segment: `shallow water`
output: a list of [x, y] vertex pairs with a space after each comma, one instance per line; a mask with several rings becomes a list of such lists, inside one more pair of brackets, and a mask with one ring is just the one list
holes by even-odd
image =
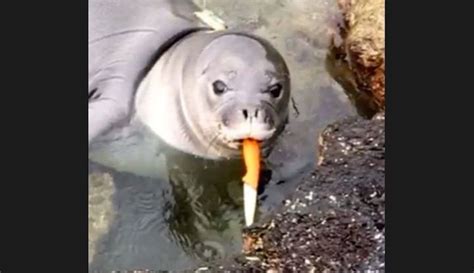
[[[90, 154], [89, 174], [109, 172], [113, 181], [95, 187], [94, 200], [89, 202], [89, 237], [90, 271], [103, 271], [135, 269], [181, 270], [195, 266], [201, 262], [228, 256], [240, 252], [241, 242], [240, 232], [244, 223], [243, 216], [241, 178], [243, 171], [241, 161], [212, 162], [177, 153], [148, 135], [141, 135], [125, 141], [117, 141], [105, 147], [100, 147]], [[337, 22], [335, 1], [327, 0], [194, 0], [198, 5], [212, 10], [225, 21], [230, 28], [245, 30], [259, 35], [271, 41], [287, 60], [292, 80], [292, 93], [294, 102], [289, 124], [268, 161], [269, 172], [265, 174], [266, 185], [260, 196], [259, 210], [257, 220], [266, 216], [281, 203], [284, 198], [293, 191], [300, 176], [311, 169], [315, 165], [317, 136], [326, 125], [344, 116], [356, 113], [340, 86], [330, 77], [324, 66], [331, 27]]]

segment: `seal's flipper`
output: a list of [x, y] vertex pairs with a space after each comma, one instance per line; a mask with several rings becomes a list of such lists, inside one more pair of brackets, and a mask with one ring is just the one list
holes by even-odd
[[115, 82], [110, 82], [100, 87], [96, 93], [100, 94], [98, 97], [90, 101], [88, 105], [88, 118], [89, 144], [98, 136], [109, 130], [116, 124], [126, 119], [130, 115], [131, 109], [131, 102], [133, 95], [133, 89], [128, 83], [128, 85], [121, 81], [113, 81]]

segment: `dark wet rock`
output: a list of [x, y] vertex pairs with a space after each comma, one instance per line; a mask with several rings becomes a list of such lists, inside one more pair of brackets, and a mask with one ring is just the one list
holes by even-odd
[[332, 49], [328, 57], [328, 68], [333, 76], [344, 88], [361, 113], [369, 117], [381, 110], [385, 110], [385, 0], [338, 0], [338, 2], [343, 18], [336, 32], [338, 33], [333, 40]]
[[361, 270], [383, 270], [385, 249], [385, 139], [384, 112], [378, 114], [371, 120], [355, 117], [342, 120], [327, 127], [320, 136], [320, 156], [318, 165], [313, 172], [304, 177], [293, 195], [285, 203], [278, 212], [262, 222], [244, 230], [243, 255], [202, 267], [198, 272], [282, 272], [335, 272]]

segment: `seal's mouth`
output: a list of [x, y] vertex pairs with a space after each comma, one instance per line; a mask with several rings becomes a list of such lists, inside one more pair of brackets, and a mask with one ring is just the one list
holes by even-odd
[[[229, 140], [225, 141], [225, 142], [228, 147], [235, 150], [242, 150], [244, 140], [249, 138], [240, 138], [238, 139]], [[271, 146], [271, 142], [270, 139], [258, 139], [250, 138], [251, 139], [255, 140], [261, 148], [263, 150], [265, 150]]]
[[270, 128], [264, 124], [256, 123], [240, 123], [242, 124], [237, 124], [230, 128], [223, 125], [220, 129], [224, 137], [231, 142], [236, 142], [241, 143], [245, 139], [253, 139], [257, 141], [263, 142], [273, 137], [277, 129], [272, 127]]
[[[228, 144], [233, 146], [239, 149], [241, 149], [243, 145], [243, 143], [245, 139], [241, 138], [243, 139], [237, 139], [229, 141], [229, 143]], [[259, 145], [260, 146], [264, 146], [262, 145], [266, 142], [261, 140], [256, 140]]]
[[238, 124], [231, 128], [227, 127], [222, 124], [218, 124], [218, 128], [220, 137], [222, 142], [227, 146], [233, 149], [241, 149], [245, 139], [252, 139], [258, 142], [258, 144], [264, 147], [270, 144], [270, 140], [274, 138], [276, 132], [276, 128], [266, 128], [261, 124], [251, 124], [241, 123], [243, 124]]
[[264, 138], [256, 138], [251, 136], [253, 135], [242, 137], [238, 137], [234, 134], [229, 135], [224, 133], [220, 130], [215, 140], [210, 143], [210, 146], [214, 146], [216, 148], [222, 153], [226, 154], [227, 156], [236, 158], [241, 156], [245, 140], [251, 139], [255, 141], [260, 148], [262, 153], [262, 157], [265, 158], [270, 154], [273, 148], [277, 135], [277, 133], [269, 134]]

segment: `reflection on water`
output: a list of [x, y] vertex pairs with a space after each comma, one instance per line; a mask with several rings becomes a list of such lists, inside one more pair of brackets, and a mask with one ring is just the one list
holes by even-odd
[[[227, 257], [240, 251], [241, 243], [240, 231], [244, 224], [243, 214], [241, 178], [244, 172], [241, 160], [214, 161], [201, 159], [174, 151], [167, 146], [159, 147], [166, 155], [163, 160], [156, 160], [150, 164], [165, 164], [166, 166], [156, 166], [156, 170], [167, 169], [166, 176], [158, 172], [138, 175], [109, 168], [90, 162], [89, 168], [91, 173], [101, 171], [113, 174], [115, 193], [112, 200], [116, 217], [110, 225], [110, 231], [96, 243], [95, 256], [90, 266], [91, 270], [112, 270], [136, 268], [185, 269], [204, 261]], [[145, 142], [145, 147], [153, 147], [145, 138], [139, 138]], [[91, 152], [91, 157], [100, 161], [101, 157]], [[114, 150], [104, 151], [104, 147], [100, 153], [112, 154]], [[95, 213], [106, 209], [96, 206]], [[262, 186], [268, 180], [262, 175]]]
[[[90, 156], [92, 160], [101, 164], [90, 163], [89, 172], [109, 172], [113, 178], [112, 208], [115, 216], [108, 226], [108, 231], [97, 239], [90, 233], [89, 237], [95, 239], [93, 260], [90, 264], [90, 270], [106, 271], [132, 269], [145, 269], [180, 270], [192, 267], [201, 262], [231, 255], [241, 251], [241, 229], [244, 223], [243, 215], [241, 179], [244, 165], [239, 160], [215, 162], [173, 152], [156, 139], [146, 134], [139, 133], [98, 148]], [[194, 0], [198, 5], [212, 10], [223, 19], [231, 28], [249, 31], [270, 40], [286, 59], [291, 73], [293, 100], [290, 123], [265, 164], [269, 171], [264, 175], [268, 181], [260, 196], [257, 220], [269, 214], [289, 194], [294, 191], [296, 180], [315, 165], [317, 134], [328, 124], [342, 117], [355, 112], [341, 87], [332, 79], [326, 70], [325, 61], [329, 41], [330, 27], [337, 21], [335, 0]], [[111, 207], [95, 205], [90, 208], [97, 215], [104, 215]]]

